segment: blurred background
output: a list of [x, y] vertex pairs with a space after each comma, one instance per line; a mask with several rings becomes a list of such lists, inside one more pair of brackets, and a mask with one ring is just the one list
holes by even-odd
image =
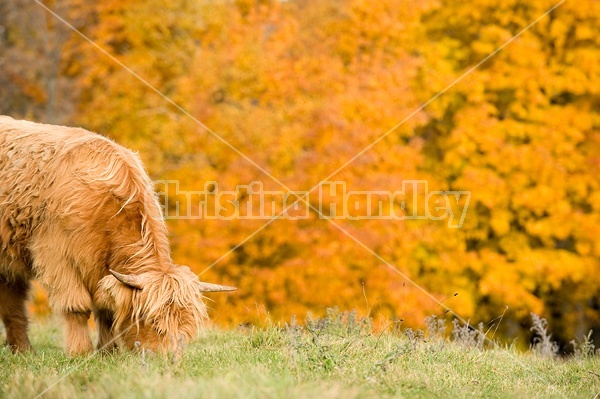
[[[600, 21], [600, 1], [567, 1], [406, 121], [329, 180], [345, 181], [349, 190], [400, 190], [404, 180], [427, 180], [430, 190], [471, 190], [472, 196], [463, 226], [452, 230], [444, 220], [337, 220], [338, 225], [472, 324], [485, 323], [485, 329], [498, 328], [496, 335], [528, 345], [531, 311], [547, 318], [554, 337], [564, 344], [593, 330], [600, 331]], [[101, 1], [61, 0], [43, 2], [94, 42], [293, 190], [309, 190], [557, 4], [548, 0], [400, 1], [335, 0], [315, 1], [106, 0]], [[0, 114], [47, 123], [81, 126], [108, 136], [139, 153], [154, 180], [179, 180], [181, 190], [202, 190], [206, 181], [217, 181], [221, 190], [234, 190], [237, 185], [261, 181], [267, 190], [282, 190], [279, 185], [32, 0], [0, 0]], [[174, 261], [192, 267], [203, 280], [240, 287], [236, 293], [211, 297], [211, 318], [221, 326], [256, 325], [324, 314], [327, 308], [355, 309], [382, 327], [396, 321], [404, 327], [422, 328], [426, 315], [445, 317], [441, 306], [331, 223], [312, 212], [307, 220], [276, 220], [215, 265], [204, 270], [264, 224], [266, 220], [168, 220]], [[42, 314], [48, 311], [43, 292], [37, 289], [31, 311]]]

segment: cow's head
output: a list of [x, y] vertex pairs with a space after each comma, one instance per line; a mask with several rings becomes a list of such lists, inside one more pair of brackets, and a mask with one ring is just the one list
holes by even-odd
[[186, 266], [173, 267], [167, 272], [149, 272], [136, 275], [131, 274], [127, 275], [111, 270], [109, 275], [100, 280], [100, 305], [107, 308], [114, 314], [114, 334], [124, 346], [132, 349], [138, 346], [158, 352], [178, 352], [182, 344], [194, 337], [198, 328], [208, 319], [203, 292], [231, 291], [236, 288], [201, 282]]

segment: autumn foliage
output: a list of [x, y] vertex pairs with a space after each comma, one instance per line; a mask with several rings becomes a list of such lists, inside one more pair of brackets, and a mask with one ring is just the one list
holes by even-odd
[[[323, 179], [345, 182], [349, 190], [400, 190], [405, 180], [426, 180], [430, 190], [469, 190], [472, 195], [462, 229], [449, 228], [445, 220], [325, 220], [312, 210], [307, 220], [275, 220], [236, 248], [268, 220], [168, 220], [175, 262], [190, 265], [203, 279], [240, 287], [234, 295], [214, 297], [211, 318], [223, 324], [289, 320], [293, 314], [322, 313], [327, 307], [354, 308], [379, 320], [401, 320], [417, 328], [428, 314], [443, 312], [443, 307], [412, 284], [409, 278], [466, 320], [489, 322], [507, 310], [498, 331], [509, 337], [517, 335], [533, 312], [547, 316], [557, 337], [566, 340], [600, 327], [600, 165], [600, 4], [596, 0], [566, 1], [544, 16], [557, 2], [543, 0], [407, 1], [379, 0], [281, 1], [251, 0], [225, 1], [149, 0], [85, 2], [73, 0], [43, 2], [127, 68], [123, 67], [32, 2], [8, 0], [0, 4], [0, 110], [6, 114], [45, 122], [80, 125], [106, 135], [139, 152], [154, 180], [179, 180], [181, 190], [202, 190], [205, 182], [216, 181], [225, 191], [258, 180], [269, 190], [311, 190]], [[353, 157], [387, 132], [380, 141], [340, 170]], [[503, 45], [502, 50], [478, 64]]]

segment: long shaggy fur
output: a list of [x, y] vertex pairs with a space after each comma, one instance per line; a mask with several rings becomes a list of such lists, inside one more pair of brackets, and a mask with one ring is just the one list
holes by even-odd
[[[121, 335], [119, 341], [129, 348], [137, 341], [153, 350], [167, 350], [174, 337], [191, 338], [207, 316], [197, 277], [187, 267], [175, 266], [171, 261], [166, 229], [152, 185], [138, 157], [132, 152], [106, 138], [82, 129], [32, 123], [0, 116], [0, 315], [6, 327], [8, 344], [16, 351], [30, 349], [24, 303], [31, 279], [37, 279], [47, 288], [52, 309], [62, 314], [66, 320], [67, 351], [73, 355], [93, 350], [86, 322], [93, 311], [99, 324], [99, 348], [108, 345], [115, 335]], [[119, 281], [109, 273], [110, 269], [123, 274], [142, 276], [146, 282], [143, 289], [134, 288]]]

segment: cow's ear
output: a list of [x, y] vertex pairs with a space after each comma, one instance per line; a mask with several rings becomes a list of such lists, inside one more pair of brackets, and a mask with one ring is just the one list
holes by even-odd
[[226, 286], [209, 283], [203, 282], [199, 282], [201, 292], [216, 292], [233, 291], [238, 289], [235, 287]]
[[140, 289], [140, 290], [144, 288], [145, 283], [145, 279], [140, 276], [131, 274], [127, 275], [119, 273], [109, 268], [110, 273], [119, 281], [124, 284], [132, 288]]

